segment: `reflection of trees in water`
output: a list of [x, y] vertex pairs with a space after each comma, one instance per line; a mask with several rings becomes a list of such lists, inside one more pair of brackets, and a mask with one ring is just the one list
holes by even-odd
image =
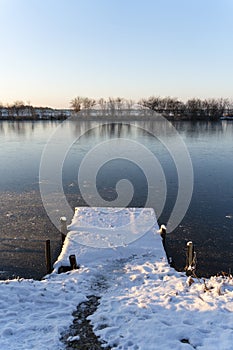
[[[172, 136], [174, 132], [173, 126], [177, 131], [177, 132], [181, 134], [183, 133], [188, 136], [193, 138], [197, 137], [201, 135], [218, 135], [223, 133], [226, 128], [227, 122], [223, 121], [218, 122], [202, 121], [175, 121], [163, 123], [164, 122], [148, 121], [143, 121], [141, 122], [137, 122], [136, 125], [147, 130], [150, 130], [153, 135], [157, 135]], [[233, 123], [229, 123], [229, 130], [232, 134], [233, 130]]]
[[82, 136], [82, 138], [87, 138], [95, 136], [97, 137], [104, 138], [111, 137], [109, 138], [115, 137], [117, 138], [130, 135], [131, 125], [132, 124], [128, 124], [121, 122], [112, 122], [108, 123], [92, 121], [75, 121], [71, 122], [70, 126], [75, 136]]
[[[108, 124], [103, 124], [99, 126], [99, 133], [101, 137], [107, 137], [109, 136], [110, 138], [114, 137], [118, 138], [122, 137], [122, 135], [124, 132], [124, 127], [127, 126], [122, 124], [124, 123], [110, 123]], [[128, 124], [129, 128], [127, 128], [129, 131], [130, 125], [129, 126]]]
[[77, 137], [81, 136], [85, 139], [91, 137], [108, 138], [133, 137], [146, 136], [151, 137], [162, 135], [167, 136], [172, 135], [173, 131], [172, 125], [175, 127], [178, 133], [187, 135], [193, 138], [203, 135], [220, 135], [225, 132], [233, 133], [233, 122], [229, 121], [220, 121], [216, 122], [204, 121], [177, 121], [167, 122], [152, 120], [146, 120], [118, 121], [79, 120], [68, 120], [63, 123], [55, 121], [4, 121], [0, 122], [0, 134], [7, 135], [13, 134], [25, 136], [32, 134], [38, 130], [37, 126], [40, 125], [41, 128], [45, 130], [49, 128], [54, 129], [59, 125], [63, 128], [65, 133], [67, 128]]
[[214, 122], [206, 121], [174, 121], [170, 122], [161, 120], [143, 120], [122, 121], [82, 120], [75, 119], [73, 120], [68, 120], [63, 123], [56, 121], [4, 121], [0, 122], [0, 134], [7, 135], [13, 134], [22, 136], [31, 135], [38, 130], [37, 126], [40, 125], [41, 128], [45, 130], [51, 128], [51, 131], [59, 125], [64, 129], [64, 134], [68, 128], [72, 133], [72, 134], [78, 137], [82, 136], [83, 139], [87, 139], [91, 137], [102, 138], [138, 137], [143, 136], [152, 137], [161, 135], [166, 136], [172, 136], [174, 133], [173, 127], [175, 127], [178, 133], [187, 135], [193, 138], [207, 135], [212, 136], [217, 135], [221, 135], [225, 132], [232, 134], [233, 132], [233, 122], [229, 121], [218, 121]]
[[5, 129], [4, 124], [0, 122], [0, 132], [1, 134], [5, 134]]
[[222, 134], [224, 130], [223, 126], [223, 122], [219, 122], [201, 121], [187, 121], [185, 122], [179, 121], [173, 123], [179, 133], [187, 135], [192, 138], [196, 138], [203, 135], [213, 136], [220, 135]]
[[183, 133], [193, 138], [203, 135], [218, 135], [223, 133], [226, 128], [229, 128], [229, 132], [233, 132], [233, 123], [223, 121], [219, 122], [199, 121], [195, 122], [187, 121], [178, 121], [170, 122], [161, 120], [157, 121], [151, 120], [147, 120], [124, 122], [108, 122], [86, 121], [81, 120], [77, 121], [71, 121], [70, 127], [74, 135], [78, 136], [82, 135], [83, 138], [88, 138], [96, 136], [98, 138], [106, 138], [135, 137], [144, 136], [151, 137], [163, 135], [164, 136], [170, 136], [174, 135], [174, 127], [178, 133]]
[[51, 133], [55, 127], [59, 125], [59, 121], [7, 121], [3, 120], [5, 121], [0, 121], [0, 133], [6, 135], [11, 135], [9, 134], [16, 135], [29, 136], [33, 134], [38, 131], [38, 126], [43, 129], [45, 130], [49, 128], [51, 128]]
[[31, 122], [30, 124], [22, 122], [14, 122], [2, 121], [4, 122], [0, 122], [0, 132], [6, 135], [12, 133], [12, 134], [21, 135], [25, 135], [30, 129], [33, 130], [32, 127]]
[[105, 138], [110, 137], [110, 138], [117, 137], [115, 138], [124, 137], [129, 137], [134, 136], [134, 137], [147, 135], [150, 136], [150, 132], [157, 135], [161, 134], [165, 135], [170, 134], [173, 129], [172, 125], [168, 123], [162, 122], [148, 121], [135, 121], [133, 120], [129, 122], [106, 122], [102, 121], [98, 122], [94, 121], [85, 121], [75, 121], [71, 122], [70, 126], [73, 132], [76, 136], [82, 135], [82, 137], [87, 138], [97, 136], [101, 138]]

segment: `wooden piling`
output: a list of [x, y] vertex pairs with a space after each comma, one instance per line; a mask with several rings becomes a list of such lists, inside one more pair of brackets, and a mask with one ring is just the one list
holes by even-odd
[[165, 225], [161, 225], [160, 228], [160, 230], [159, 231], [162, 238], [163, 245], [165, 245], [166, 235], [166, 226]]
[[193, 275], [195, 273], [196, 265], [196, 253], [194, 251], [194, 246], [192, 241], [188, 241], [190, 242], [187, 242], [186, 259], [186, 266], [185, 268], [187, 277], [188, 276]]
[[51, 273], [52, 269], [51, 258], [51, 253], [50, 240], [48, 239], [46, 240], [45, 249], [45, 254], [46, 264], [46, 268], [47, 274]]
[[62, 244], [63, 244], [68, 231], [67, 226], [67, 221], [66, 217], [61, 217], [60, 220], [60, 228], [61, 234]]
[[74, 269], [75, 269], [79, 268], [78, 267], [76, 260], [76, 259], [75, 255], [70, 255], [69, 258], [70, 263], [72, 271]]
[[192, 265], [193, 257], [193, 242], [191, 241], [190, 240], [187, 244], [187, 262], [188, 264], [186, 265], [190, 266]]

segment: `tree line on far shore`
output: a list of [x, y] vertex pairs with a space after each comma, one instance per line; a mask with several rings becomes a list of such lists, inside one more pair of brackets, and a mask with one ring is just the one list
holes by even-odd
[[11, 104], [4, 105], [0, 102], [0, 119], [5, 120], [31, 120], [46, 119], [44, 120], [53, 119], [65, 119], [71, 116], [71, 109], [56, 109], [49, 107], [37, 107], [33, 106], [29, 103], [26, 104], [22, 101], [16, 101]]
[[45, 119], [50, 117], [56, 119], [62, 118], [65, 119], [71, 115], [72, 111], [76, 113], [82, 111], [82, 115], [86, 117], [90, 115], [89, 110], [97, 108], [100, 112], [105, 110], [107, 115], [112, 113], [116, 115], [122, 110], [131, 110], [136, 108], [138, 109], [151, 111], [159, 113], [171, 120], [217, 120], [222, 117], [233, 117], [233, 101], [225, 98], [211, 98], [205, 99], [193, 98], [184, 102], [174, 97], [167, 97], [153, 96], [136, 101], [120, 97], [114, 98], [110, 97], [105, 99], [105, 98], [94, 99], [86, 97], [76, 96], [70, 103], [70, 109], [56, 109], [45, 107], [34, 107], [28, 103], [26, 104], [21, 101], [17, 101], [10, 105], [3, 106], [0, 102], [0, 119], [3, 119], [4, 115], [6, 115], [8, 119], [27, 118], [27, 116], [31, 116], [35, 119], [41, 119], [41, 116], [45, 116]]
[[78, 96], [71, 101], [71, 106], [74, 111], [78, 112], [92, 108], [97, 104], [101, 110], [109, 109], [113, 111], [123, 108], [127, 109], [134, 108], [137, 104], [137, 108], [147, 108], [152, 111], [159, 113], [170, 119], [206, 120], [217, 120], [222, 117], [227, 116], [233, 116], [233, 102], [225, 98], [212, 98], [204, 99], [194, 98], [190, 99], [185, 102], [173, 97], [167, 97], [153, 96], [135, 101], [119, 97], [115, 98], [110, 97], [106, 99], [102, 98], [96, 100], [91, 98]]

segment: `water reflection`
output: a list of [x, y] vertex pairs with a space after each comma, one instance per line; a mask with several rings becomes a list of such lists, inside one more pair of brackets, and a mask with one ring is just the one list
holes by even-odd
[[223, 128], [224, 123], [222, 121], [216, 122], [212, 122], [208, 121], [202, 122], [198, 121], [196, 122], [192, 122], [190, 121], [189, 123], [185, 122], [175, 122], [174, 125], [178, 131], [179, 132], [183, 134], [187, 135], [191, 137], [197, 137], [203, 134], [206, 135], [216, 135], [222, 134], [224, 129]]
[[69, 129], [76, 135], [82, 135], [87, 130], [95, 129], [98, 125], [100, 136], [119, 137], [131, 136], [132, 130], [132, 126], [136, 127], [133, 131], [143, 135], [143, 130], [150, 130], [152, 134], [157, 134], [161, 133], [168, 136], [172, 129], [172, 125], [176, 128], [178, 132], [190, 137], [197, 137], [201, 135], [208, 135], [212, 136], [217, 135], [222, 135], [225, 131], [230, 135], [233, 131], [233, 122], [229, 121], [216, 121], [218, 122], [198, 121], [194, 122], [190, 121], [175, 121], [167, 123], [152, 121], [154, 120], [147, 120], [124, 122], [119, 121], [113, 122], [109, 122], [101, 121], [101, 122], [89, 120], [67, 120], [63, 122], [59, 121], [0, 121], [0, 133], [7, 137], [11, 134], [16, 135], [29, 135], [34, 133], [39, 134], [45, 130], [49, 130], [50, 134], [59, 124], [65, 130]]
[[195, 122], [179, 121], [166, 123], [160, 122], [156, 122], [151, 120], [145, 121], [115, 122], [106, 122], [102, 121], [99, 123], [95, 121], [86, 121], [72, 120], [63, 125], [73, 130], [74, 135], [83, 135], [85, 131], [95, 129], [98, 127], [99, 131], [95, 130], [96, 134], [98, 131], [100, 137], [127, 137], [143, 135], [146, 133], [149, 137], [148, 129], [153, 136], [162, 134], [168, 137], [173, 135], [173, 125], [178, 132], [186, 137], [196, 138], [205, 135], [213, 137], [217, 135], [222, 135], [224, 132], [233, 133], [233, 123], [224, 121], [212, 122], [204, 121], [206, 122]]
[[8, 121], [10, 122], [4, 121], [0, 121], [0, 134], [2, 134], [7, 138], [10, 136], [20, 136], [31, 135], [35, 133], [39, 135], [42, 130], [48, 130], [48, 128], [51, 128], [50, 131], [51, 132], [51, 129], [58, 127], [57, 126], [59, 122], [55, 121], [42, 121], [44, 122], [38, 121]]

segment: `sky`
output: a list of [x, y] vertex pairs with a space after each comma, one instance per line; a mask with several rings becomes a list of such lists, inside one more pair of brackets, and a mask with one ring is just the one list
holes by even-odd
[[99, 97], [118, 96], [137, 100], [151, 96], [173, 96], [185, 101], [189, 98], [196, 97], [200, 98], [217, 97], [233, 98], [233, 0], [55, 0], [0, 0], [0, 103], [10, 103], [19, 100], [38, 106], [47, 106], [61, 108], [69, 108], [71, 100], [77, 96]]

